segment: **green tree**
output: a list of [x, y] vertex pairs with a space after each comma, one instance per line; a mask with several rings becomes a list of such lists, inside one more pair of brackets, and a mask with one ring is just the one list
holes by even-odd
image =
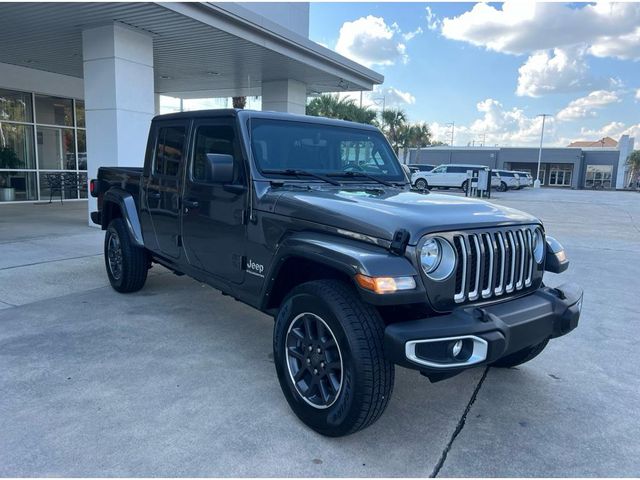
[[237, 97], [232, 97], [232, 102], [233, 108], [240, 109], [244, 109], [246, 106], [247, 97], [245, 96], [239, 96]]
[[626, 162], [630, 170], [630, 175], [632, 186], [636, 182], [638, 177], [640, 174], [640, 150], [634, 150], [628, 157]]
[[386, 109], [381, 112], [381, 126], [383, 131], [387, 137], [397, 155], [402, 145], [402, 138], [407, 135], [406, 131], [407, 123], [407, 113], [400, 109]]
[[354, 99], [346, 98], [342, 98], [337, 94], [324, 94], [320, 96], [313, 98], [308, 104], [306, 108], [306, 114], [312, 116], [319, 116], [344, 120], [368, 124], [374, 124], [376, 117], [376, 113], [368, 107], [361, 107], [357, 105]]

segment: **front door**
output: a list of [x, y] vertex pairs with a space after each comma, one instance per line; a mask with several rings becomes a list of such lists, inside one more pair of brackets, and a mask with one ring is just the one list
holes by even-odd
[[175, 258], [179, 256], [180, 249], [179, 238], [180, 194], [182, 166], [186, 157], [187, 122], [158, 124], [153, 161], [145, 192], [145, 198], [150, 215], [153, 228], [155, 232], [159, 253], [165, 256]]
[[[188, 262], [195, 267], [234, 283], [241, 283], [244, 277], [243, 260], [245, 253], [245, 236], [246, 232], [245, 217], [247, 209], [247, 176], [234, 118], [225, 119], [221, 118], [214, 120], [205, 120], [195, 123], [190, 159], [185, 177], [185, 186], [183, 198], [183, 240]], [[233, 181], [229, 184], [214, 183], [208, 178], [207, 157], [209, 153], [233, 155], [234, 161], [234, 172]]]

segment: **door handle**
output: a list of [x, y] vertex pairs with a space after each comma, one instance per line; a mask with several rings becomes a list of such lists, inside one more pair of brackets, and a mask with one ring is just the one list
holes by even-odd
[[183, 206], [186, 208], [198, 208], [199, 206], [199, 202], [195, 200], [191, 200], [185, 199], [183, 201]]
[[161, 197], [161, 196], [160, 192], [154, 191], [149, 191], [148, 193], [148, 197], [151, 199], [160, 199]]

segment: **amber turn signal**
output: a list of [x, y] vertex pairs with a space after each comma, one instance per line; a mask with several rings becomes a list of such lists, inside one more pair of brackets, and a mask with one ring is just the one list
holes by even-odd
[[361, 274], [356, 274], [355, 279], [358, 285], [363, 288], [378, 294], [395, 293], [393, 292], [404, 290], [411, 290], [416, 288], [416, 284], [414, 278], [410, 276], [404, 277], [371, 277]]

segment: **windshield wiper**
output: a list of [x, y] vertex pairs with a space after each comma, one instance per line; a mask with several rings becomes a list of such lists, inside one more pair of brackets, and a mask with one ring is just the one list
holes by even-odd
[[366, 178], [387, 186], [396, 186], [398, 185], [381, 179], [363, 172], [357, 171], [346, 171], [344, 172], [327, 174], [331, 176], [355, 177]]
[[283, 169], [281, 170], [273, 169], [271, 170], [262, 170], [262, 173], [268, 174], [272, 174], [301, 177], [302, 176], [307, 176], [321, 180], [336, 186], [341, 186], [341, 183], [325, 176], [304, 170], [296, 169]]

